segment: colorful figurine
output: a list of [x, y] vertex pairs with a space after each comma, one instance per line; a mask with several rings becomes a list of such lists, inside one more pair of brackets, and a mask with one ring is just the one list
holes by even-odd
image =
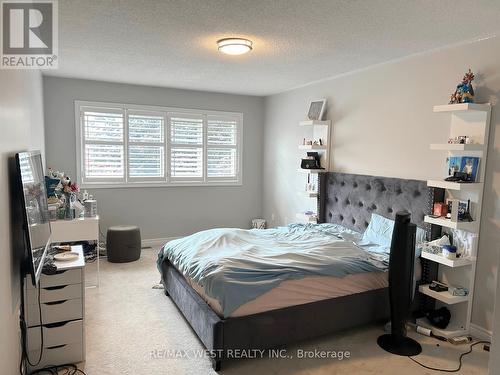
[[474, 103], [474, 91], [472, 86], [472, 82], [475, 77], [473, 73], [470, 68], [464, 76], [461, 83], [458, 84], [456, 90], [451, 96], [449, 104], [468, 103]]

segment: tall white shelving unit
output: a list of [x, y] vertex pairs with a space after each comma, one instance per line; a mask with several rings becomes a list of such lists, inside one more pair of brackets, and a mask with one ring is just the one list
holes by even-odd
[[455, 296], [448, 292], [435, 292], [429, 289], [427, 285], [421, 285], [418, 291], [437, 300], [437, 307], [446, 306], [452, 314], [451, 321], [446, 329], [438, 329], [430, 325], [425, 318], [419, 319], [418, 324], [432, 329], [433, 333], [449, 338], [469, 334], [473, 299], [477, 252], [479, 241], [479, 233], [481, 221], [481, 211], [483, 198], [484, 182], [488, 143], [491, 108], [490, 104], [478, 104], [467, 103], [463, 104], [440, 105], [434, 107], [434, 113], [446, 113], [451, 115], [450, 132], [450, 137], [468, 135], [472, 140], [472, 144], [451, 144], [445, 143], [431, 144], [429, 149], [447, 153], [448, 156], [480, 156], [479, 171], [476, 183], [460, 183], [444, 181], [442, 177], [428, 180], [427, 186], [445, 189], [445, 198], [453, 198], [471, 201], [471, 214], [474, 222], [456, 222], [443, 218], [425, 217], [425, 222], [443, 227], [444, 231], [448, 228], [456, 229], [472, 233], [475, 238], [470, 253], [454, 260], [450, 260], [442, 256], [422, 252], [422, 257], [430, 260], [439, 263], [438, 279], [449, 285], [466, 287], [470, 291], [467, 297]]
[[[308, 170], [299, 168], [297, 172], [304, 174], [304, 188], [299, 190], [299, 194], [305, 199], [310, 201], [311, 211], [316, 211], [318, 195], [318, 174], [329, 171], [330, 165], [331, 131], [331, 120], [307, 120], [299, 122], [299, 126], [304, 128], [303, 137], [312, 140], [317, 140], [321, 139], [323, 144], [307, 145], [299, 144], [298, 149], [303, 157], [307, 151], [319, 152], [320, 158], [320, 165], [325, 169], [316, 169]], [[317, 223], [317, 216], [313, 217], [306, 215], [303, 213], [296, 213], [296, 222], [311, 223]], [[306, 191], [305, 187], [307, 180], [316, 182], [316, 191]]]

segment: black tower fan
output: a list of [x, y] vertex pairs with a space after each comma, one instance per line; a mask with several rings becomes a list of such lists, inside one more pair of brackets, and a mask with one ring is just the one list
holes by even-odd
[[400, 211], [396, 215], [390, 251], [389, 278], [389, 290], [391, 317], [391, 334], [386, 334], [379, 337], [377, 341], [378, 345], [386, 351], [396, 355], [407, 356], [412, 356], [420, 354], [422, 350], [420, 344], [406, 335], [406, 321], [409, 315], [413, 292], [413, 284], [415, 245], [416, 226], [410, 222], [410, 214], [406, 211]]

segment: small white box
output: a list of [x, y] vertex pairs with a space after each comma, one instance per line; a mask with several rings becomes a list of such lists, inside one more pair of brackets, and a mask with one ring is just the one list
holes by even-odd
[[[448, 199], [447, 202], [449, 206], [449, 212], [451, 221], [456, 222], [458, 221], [459, 205], [460, 201], [457, 199]], [[451, 206], [451, 210], [450, 208]]]
[[97, 201], [95, 200], [89, 199], [85, 201], [84, 202], [84, 216], [87, 217], [93, 217], [97, 216]]

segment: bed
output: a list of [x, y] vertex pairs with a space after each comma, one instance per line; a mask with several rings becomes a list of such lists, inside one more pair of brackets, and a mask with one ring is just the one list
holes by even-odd
[[[224, 303], [225, 299], [213, 299], [214, 291], [224, 289], [220, 279], [216, 278], [208, 285], [200, 286], [196, 277], [198, 270], [191, 262], [185, 268], [173, 255], [170, 259], [164, 256], [158, 262], [166, 295], [174, 301], [205, 347], [210, 351], [214, 369], [218, 371], [229, 350], [258, 350], [278, 347], [371, 322], [388, 318], [389, 310], [387, 287], [387, 275], [379, 264], [373, 270], [365, 263], [361, 267], [367, 267], [366, 272], [341, 274], [324, 272], [320, 267], [320, 275], [298, 273], [297, 277], [285, 278], [269, 286], [266, 278], [262, 284], [266, 286], [257, 297], [251, 295], [238, 301], [242, 304]], [[345, 233], [361, 233], [368, 227], [372, 212], [393, 219], [397, 211], [406, 210], [412, 214], [412, 222], [429, 233], [430, 229], [423, 221], [424, 215], [430, 212], [434, 199], [434, 192], [421, 181], [328, 172], [321, 175], [319, 188], [318, 211], [321, 222], [333, 227], [341, 227]], [[257, 273], [261, 267], [266, 268], [267, 263], [257, 252], [254, 257], [246, 260], [245, 267], [251, 262], [257, 262], [254, 269]], [[176, 254], [183, 259], [190, 253], [195, 261], [199, 254], [181, 246]], [[229, 268], [231, 276], [237, 274], [241, 267]], [[218, 260], [225, 259], [223, 253]], [[231, 290], [227, 288], [227, 294], [231, 295]], [[293, 228], [299, 231], [305, 228]]]

